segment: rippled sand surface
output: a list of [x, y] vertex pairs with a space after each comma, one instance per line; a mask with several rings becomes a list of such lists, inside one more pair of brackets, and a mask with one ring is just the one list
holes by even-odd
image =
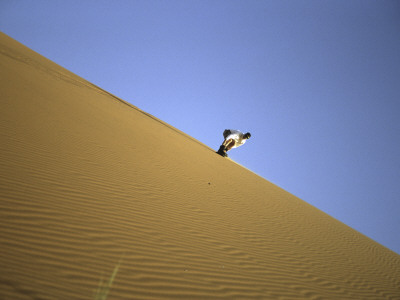
[[0, 43], [0, 299], [92, 299], [101, 279], [107, 280], [120, 262], [107, 299], [400, 299], [400, 256], [232, 161], [221, 157], [208, 147], [184, 133], [80, 78], [1, 33]]

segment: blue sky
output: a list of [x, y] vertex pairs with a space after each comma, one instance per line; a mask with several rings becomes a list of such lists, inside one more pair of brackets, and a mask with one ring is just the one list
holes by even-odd
[[0, 5], [0, 30], [34, 50], [93, 83], [181, 130], [216, 150], [222, 144], [222, 130], [229, 128], [252, 132], [252, 138], [243, 146], [230, 152], [230, 158], [394, 251], [400, 254], [400, 241], [398, 231], [400, 227], [400, 144], [400, 1], [300, 1], [215, 0], [211, 1], [120, 1], [1, 0]]

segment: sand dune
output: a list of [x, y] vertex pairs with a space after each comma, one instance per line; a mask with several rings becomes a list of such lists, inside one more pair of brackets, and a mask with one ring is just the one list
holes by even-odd
[[121, 263], [107, 299], [400, 299], [400, 256], [248, 170], [215, 154], [214, 150], [167, 124], [80, 78], [1, 33], [0, 40], [0, 109], [0, 299], [92, 299], [101, 278], [108, 279], [117, 264]]

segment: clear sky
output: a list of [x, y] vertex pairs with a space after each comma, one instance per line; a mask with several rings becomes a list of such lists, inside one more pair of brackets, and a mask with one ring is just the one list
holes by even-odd
[[230, 157], [242, 165], [396, 252], [400, 254], [400, 120], [400, 1], [341, 0], [329, 1], [184, 0], [178, 1], [130, 1], [0, 0], [0, 30], [34, 50], [93, 83], [181, 130], [217, 150], [222, 141], [222, 131], [227, 128], [251, 131], [252, 137], [245, 145], [230, 152]]

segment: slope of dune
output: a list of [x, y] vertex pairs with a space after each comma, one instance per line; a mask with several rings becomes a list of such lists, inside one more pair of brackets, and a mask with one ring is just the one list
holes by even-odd
[[215, 154], [214, 150], [167, 124], [82, 79], [4, 35], [0, 34], [0, 271], [0, 299], [92, 299], [101, 278], [107, 279], [120, 261], [120, 265], [107, 299], [400, 299], [400, 256], [248, 170]]

